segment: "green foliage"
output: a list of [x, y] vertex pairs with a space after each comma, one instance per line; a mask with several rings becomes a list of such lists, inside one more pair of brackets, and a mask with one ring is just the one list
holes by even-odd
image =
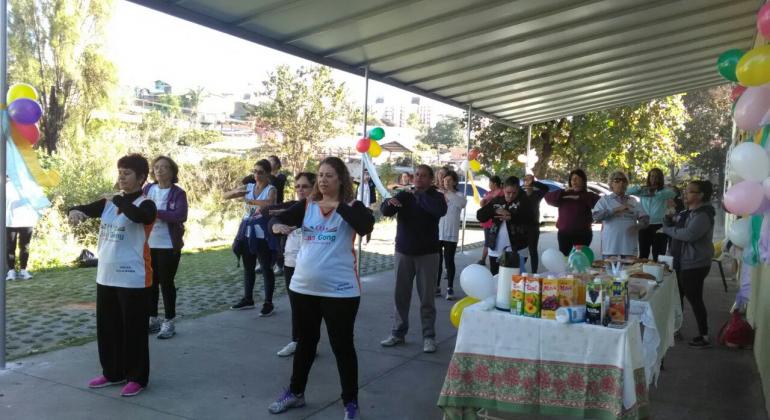
[[109, 20], [113, 2], [105, 0], [11, 0], [9, 18], [9, 83], [28, 82], [38, 89], [44, 113], [41, 122], [42, 138], [40, 144], [49, 151], [55, 151], [65, 130], [84, 126], [88, 121], [93, 110], [109, 103], [110, 94], [117, 82], [116, 69], [101, 53], [105, 22]]
[[350, 129], [350, 120], [347, 127], [341, 127], [338, 121], [345, 120], [353, 108], [348, 102], [344, 83], [334, 82], [329, 68], [320, 66], [304, 67], [294, 70], [282, 64], [269, 74], [259, 95], [268, 100], [254, 109], [254, 115], [272, 129], [282, 134], [267, 139], [270, 146], [281, 148], [287, 158], [286, 166], [295, 174], [306, 166], [307, 161], [315, 158], [321, 151], [322, 141], [340, 134], [346, 129]]
[[44, 268], [56, 266], [63, 266], [71, 264], [78, 256], [82, 247], [76, 238], [75, 233], [68, 223], [65, 213], [61, 210], [64, 206], [61, 198], [54, 200], [52, 208], [46, 211], [36, 225], [30, 245], [30, 254], [29, 269], [34, 271]]
[[440, 147], [438, 146], [451, 147], [456, 146], [462, 143], [463, 139], [460, 122], [456, 119], [452, 118], [439, 121], [435, 126], [427, 130], [424, 136], [420, 137], [421, 142], [432, 147]]
[[220, 132], [211, 130], [191, 129], [180, 132], [178, 139], [178, 145], [185, 146], [204, 146], [213, 143], [222, 141], [224, 138]]

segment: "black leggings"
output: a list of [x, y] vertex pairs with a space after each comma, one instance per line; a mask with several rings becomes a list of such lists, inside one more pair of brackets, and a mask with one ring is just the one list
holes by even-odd
[[443, 241], [439, 241], [440, 245], [439, 256], [439, 263], [438, 272], [437, 287], [440, 287], [444, 263], [446, 265], [447, 277], [447, 289], [453, 289], [453, 285], [456, 272], [455, 257], [457, 246], [457, 242]]
[[[285, 265], [283, 269], [284, 270], [284, 274], [286, 290], [288, 296], [290, 288], [290, 283], [294, 273], [296, 267], [290, 267]], [[293, 342], [298, 342], [298, 329], [297, 320], [292, 311], [292, 334], [291, 332]], [[292, 300], [290, 298], [290, 305], [292, 304]]]
[[256, 279], [256, 274], [255, 272], [257, 260], [262, 268], [262, 274], [264, 282], [265, 296], [265, 303], [272, 303], [275, 285], [275, 275], [272, 269], [273, 263], [273, 253], [270, 249], [266, 240], [262, 239], [257, 239], [257, 254], [251, 254], [247, 244], [243, 244], [241, 249], [242, 253], [241, 257], [243, 261], [244, 269], [244, 299], [253, 302], [253, 291]]
[[289, 291], [293, 318], [297, 320], [298, 330], [298, 344], [294, 355], [290, 389], [295, 394], [304, 394], [310, 370], [314, 361], [320, 336], [321, 320], [325, 321], [331, 347], [336, 359], [342, 390], [341, 398], [344, 404], [357, 401], [358, 389], [358, 367], [357, 356], [354, 344], [354, 325], [361, 297], [347, 298], [335, 298], [307, 295]]
[[165, 319], [172, 319], [176, 317], [176, 301], [177, 289], [174, 282], [181, 256], [181, 252], [170, 249], [151, 249], [151, 263], [153, 271], [153, 280], [151, 290], [149, 314], [152, 317], [158, 317], [158, 311], [159, 295], [162, 291]]
[[7, 266], [8, 270], [15, 269], [16, 252], [17, 242], [18, 241], [20, 265], [20, 269], [26, 269], [29, 257], [29, 245], [33, 232], [33, 227], [7, 227]]
[[576, 245], [590, 246], [593, 235], [591, 229], [583, 232], [568, 232], [558, 231], [557, 236], [559, 248], [563, 255], [568, 256], [572, 248]]
[[704, 281], [710, 271], [710, 267], [702, 267], [694, 269], [677, 270], [677, 278], [680, 295], [680, 302], [683, 308], [684, 297], [689, 302], [693, 310], [696, 320], [698, 326], [699, 334], [703, 336], [708, 334], [708, 327], [707, 312], [705, 304], [703, 300], [703, 291]]
[[97, 341], [99, 358], [103, 371], [103, 375], [111, 382], [126, 380], [139, 383], [143, 387], [147, 386], [150, 368], [149, 359], [148, 328], [148, 290], [144, 288], [125, 288], [108, 286], [97, 284], [96, 307]]
[[666, 255], [668, 236], [658, 231], [662, 226], [661, 224], [653, 224], [643, 229], [639, 230], [638, 236], [639, 248], [639, 258], [649, 258], [650, 251], [652, 251], [653, 260], [657, 262], [659, 255]]

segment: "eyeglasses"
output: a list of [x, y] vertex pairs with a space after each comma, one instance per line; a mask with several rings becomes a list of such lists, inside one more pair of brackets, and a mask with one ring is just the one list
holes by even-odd
[[628, 181], [624, 178], [615, 178], [614, 177], [613, 182], [619, 183], [623, 183]]
[[312, 188], [312, 186], [308, 184], [297, 184], [293, 187], [296, 189], [308, 189]]

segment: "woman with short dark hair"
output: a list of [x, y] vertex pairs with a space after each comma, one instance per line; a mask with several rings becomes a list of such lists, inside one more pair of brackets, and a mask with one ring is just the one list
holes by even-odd
[[[149, 238], [153, 277], [150, 307], [149, 333], [158, 333], [157, 339], [169, 339], [175, 335], [175, 322], [177, 289], [174, 281], [181, 257], [181, 251], [184, 245], [183, 236], [185, 231], [184, 224], [187, 220], [188, 206], [186, 192], [178, 186], [178, 165], [169, 156], [158, 156], [152, 162], [150, 175], [154, 182], [145, 186], [142, 192], [157, 205], [157, 218]], [[162, 291], [165, 316], [161, 324], [158, 316], [159, 290]]]
[[567, 188], [563, 190], [557, 190], [546, 193], [545, 198], [547, 203], [559, 209], [557, 223], [557, 237], [560, 250], [566, 257], [575, 245], [581, 245], [590, 246], [593, 237], [592, 230], [592, 210], [600, 198], [598, 195], [586, 189], [587, 177], [583, 169], [574, 169], [569, 175]]
[[352, 180], [344, 161], [335, 157], [328, 157], [321, 161], [316, 182], [311, 195], [274, 218], [270, 224], [273, 233], [285, 235], [296, 229], [302, 230], [302, 243], [297, 258], [296, 268], [289, 289], [293, 317], [297, 323], [298, 334], [290, 385], [268, 408], [271, 413], [276, 414], [305, 405], [304, 393], [320, 337], [321, 320], [325, 321], [330, 343], [336, 359], [342, 388], [342, 399], [346, 419], [358, 419], [358, 361], [353, 338], [355, 321], [360, 301], [360, 282], [356, 273], [356, 260], [353, 246], [355, 235], [365, 235], [373, 229], [374, 217], [364, 204], [355, 199]]
[[119, 193], [107, 196], [92, 203], [71, 208], [68, 213], [70, 223], [75, 225], [90, 217], [101, 218], [98, 247], [96, 314], [98, 352], [103, 373], [89, 382], [89, 388], [101, 388], [127, 382], [120, 394], [126, 397], [137, 395], [147, 386], [149, 377], [148, 314], [148, 291], [152, 283], [152, 273], [148, 240], [157, 211], [155, 203], [142, 194], [142, 187], [148, 177], [149, 165], [146, 159], [138, 154], [129, 154], [117, 161]]
[[672, 239], [671, 252], [674, 258], [674, 269], [677, 275], [680, 293], [680, 302], [683, 306], [683, 299], [686, 297], [694, 312], [698, 327], [699, 335], [689, 342], [689, 347], [700, 348], [712, 347], [708, 335], [708, 323], [706, 307], [703, 298], [703, 287], [705, 279], [710, 270], [713, 256], [713, 232], [715, 221], [715, 209], [710, 203], [713, 192], [712, 184], [708, 181], [692, 181], [687, 185], [684, 195], [684, 203], [688, 208], [674, 217], [666, 217], [662, 231]]

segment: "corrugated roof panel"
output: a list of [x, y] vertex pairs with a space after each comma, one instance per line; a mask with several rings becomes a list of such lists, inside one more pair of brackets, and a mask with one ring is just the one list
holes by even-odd
[[358, 74], [368, 65], [371, 78], [459, 107], [473, 107], [478, 113], [511, 123], [528, 123], [596, 110], [722, 83], [713, 64], [720, 52], [730, 48], [749, 48], [755, 35], [755, 14], [764, 0], [551, 0], [534, 2], [526, 0], [265, 0], [261, 1], [231, 0], [210, 1], [198, 0], [132, 0], [143, 5], [298, 56]]

